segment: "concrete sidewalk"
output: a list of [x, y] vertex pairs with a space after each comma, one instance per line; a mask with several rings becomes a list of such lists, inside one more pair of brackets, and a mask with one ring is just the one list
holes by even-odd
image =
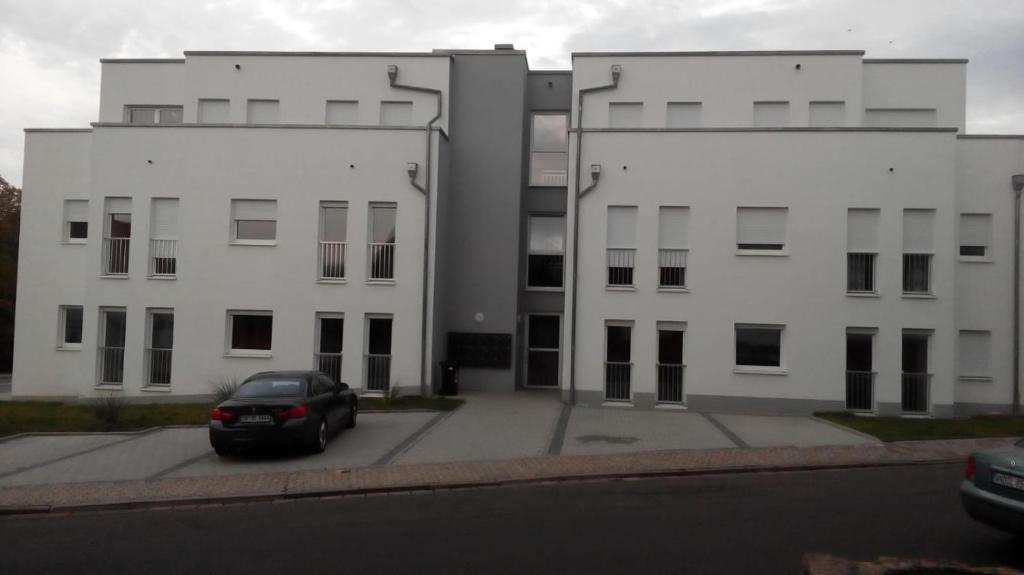
[[344, 469], [201, 477], [167, 477], [151, 480], [13, 486], [0, 488], [0, 514], [24, 514], [189, 505], [238, 503], [320, 497], [490, 486], [536, 482], [614, 478], [629, 478], [735, 472], [798, 470], [935, 463], [961, 460], [974, 450], [1009, 445], [1013, 438], [909, 442], [836, 446], [703, 449], [618, 454], [520, 458], [507, 460], [399, 465], [377, 465]]

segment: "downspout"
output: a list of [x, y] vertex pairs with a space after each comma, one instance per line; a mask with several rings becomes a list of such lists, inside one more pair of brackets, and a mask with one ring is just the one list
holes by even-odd
[[578, 271], [579, 213], [580, 199], [597, 185], [600, 173], [600, 166], [592, 166], [592, 183], [585, 189], [580, 192], [581, 174], [582, 143], [583, 133], [582, 124], [584, 95], [590, 93], [617, 88], [618, 83], [621, 72], [621, 65], [611, 65], [611, 72], [612, 82], [605, 85], [580, 89], [578, 93], [576, 129], [577, 138], [575, 172], [575, 178], [573, 244], [572, 297], [571, 315], [572, 329], [570, 344], [570, 405], [574, 405], [576, 401], [576, 380], [575, 375], [577, 328]]
[[1020, 271], [1021, 245], [1021, 195], [1024, 188], [1024, 174], [1016, 174], [1011, 177], [1012, 188], [1015, 194], [1014, 225], [1014, 289], [1013, 343], [1014, 347], [1012, 403], [1011, 410], [1014, 415], [1019, 414], [1020, 400], [1020, 286], [1021, 282]]
[[421, 187], [415, 180], [419, 168], [413, 163], [407, 164], [407, 170], [412, 186], [424, 194], [425, 202], [424, 221], [422, 287], [421, 340], [421, 353], [420, 380], [421, 396], [426, 396], [426, 378], [428, 361], [427, 355], [427, 333], [429, 274], [429, 246], [431, 223], [431, 214], [432, 142], [432, 133], [435, 122], [441, 118], [443, 108], [442, 104], [443, 92], [439, 89], [407, 85], [397, 83], [398, 65], [388, 65], [387, 70], [390, 88], [432, 94], [437, 96], [437, 111], [424, 127], [426, 137], [425, 182]]

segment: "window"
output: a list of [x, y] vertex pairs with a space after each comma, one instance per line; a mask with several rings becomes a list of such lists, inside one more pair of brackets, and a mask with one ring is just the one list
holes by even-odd
[[845, 102], [841, 101], [810, 101], [808, 113], [809, 111], [808, 123], [810, 127], [841, 127], [846, 125], [845, 112]]
[[69, 243], [85, 243], [88, 236], [88, 200], [65, 200], [64, 204], [62, 234], [62, 241]]
[[83, 315], [83, 310], [82, 306], [69, 306], [59, 306], [58, 343], [58, 348], [63, 349], [80, 349], [82, 341]]
[[607, 214], [607, 285], [611, 287], [633, 287], [634, 281], [635, 251], [637, 210], [637, 206], [609, 206]]
[[674, 322], [658, 322], [657, 327], [658, 332], [657, 369], [657, 401], [663, 403], [684, 403], [683, 385], [684, 366], [683, 359], [683, 338], [685, 330], [685, 324]]
[[781, 252], [785, 249], [786, 235], [786, 221], [788, 212], [788, 208], [738, 207], [737, 212], [737, 249], [743, 251]]
[[530, 186], [567, 186], [568, 157], [568, 115], [564, 113], [536, 113], [532, 115], [531, 136], [530, 177]]
[[247, 124], [277, 124], [279, 121], [280, 105], [280, 100], [249, 99], [247, 105], [246, 120]]
[[696, 128], [702, 125], [702, 102], [668, 102], [666, 112], [666, 126], [669, 128]]
[[782, 368], [781, 349], [783, 326], [771, 325], [737, 324], [735, 328], [736, 358], [736, 366], [740, 368], [748, 367], [761, 368]]
[[960, 215], [960, 242], [959, 253], [961, 257], [985, 260], [990, 257], [989, 248], [991, 240], [991, 214], [973, 214], [965, 213]]
[[865, 110], [864, 127], [935, 127], [937, 123], [937, 109], [890, 109], [879, 108]]
[[928, 413], [930, 404], [930, 385], [931, 375], [929, 371], [929, 346], [930, 332], [919, 330], [903, 330], [902, 337], [902, 362], [901, 403], [903, 411], [909, 413]]
[[319, 278], [323, 280], [339, 280], [345, 278], [345, 260], [347, 244], [347, 204], [343, 202], [320, 202]]
[[642, 126], [642, 120], [643, 104], [638, 102], [613, 102], [609, 104], [609, 127], [614, 128], [634, 128]]
[[563, 271], [565, 240], [565, 216], [540, 216], [530, 215], [529, 220], [529, 241], [527, 286], [533, 288], [563, 288]]
[[110, 276], [123, 276], [128, 274], [129, 268], [130, 243], [132, 224], [131, 199], [108, 197], [105, 201], [104, 233], [102, 261], [102, 274]]
[[606, 327], [605, 391], [605, 399], [609, 401], [631, 401], [631, 344], [632, 324], [627, 322], [607, 322]]
[[316, 313], [316, 336], [315, 369], [327, 374], [340, 383], [343, 354], [344, 315], [339, 313]]
[[928, 209], [905, 209], [903, 216], [903, 293], [908, 294], [931, 294], [931, 268], [933, 245], [933, 234], [935, 211]]
[[527, 348], [526, 385], [532, 387], [559, 387], [559, 369], [561, 316], [549, 314], [529, 314], [527, 318]]
[[182, 106], [126, 106], [127, 122], [131, 124], [181, 124], [183, 120], [183, 110]]
[[876, 293], [876, 259], [878, 248], [878, 229], [880, 214], [880, 209], [849, 209], [847, 221], [847, 293]]
[[329, 125], [350, 125], [358, 123], [358, 101], [326, 101], [326, 115], [325, 122]]
[[789, 101], [755, 101], [753, 104], [753, 127], [785, 127], [790, 125]]
[[967, 381], [991, 381], [991, 331], [961, 330], [959, 334], [958, 350], [959, 354], [958, 368], [959, 379]]
[[393, 204], [371, 204], [369, 210], [368, 280], [393, 280], [395, 276], [396, 228], [397, 206]]
[[384, 126], [407, 126], [412, 125], [412, 121], [413, 103], [409, 101], [382, 101], [380, 105], [380, 124]]
[[873, 328], [848, 328], [846, 336], [846, 409], [853, 411], [874, 411], [874, 387], [873, 352], [874, 336], [877, 330]]
[[174, 312], [170, 309], [147, 309], [147, 320], [144, 365], [145, 379], [143, 383], [147, 386], [167, 386], [171, 385], [174, 321]]
[[178, 210], [179, 200], [175, 198], [153, 198], [151, 202], [150, 217], [150, 242], [149, 277], [176, 277], [176, 246], [178, 230]]
[[228, 347], [227, 354], [232, 355], [246, 355], [269, 356], [272, 349], [273, 316], [271, 311], [228, 311]]
[[228, 123], [230, 120], [230, 100], [226, 99], [198, 99], [197, 118], [198, 123]]
[[123, 385], [123, 381], [126, 326], [126, 312], [124, 308], [100, 308], [100, 315], [97, 352], [97, 385]]
[[232, 235], [231, 239], [233, 243], [271, 245], [276, 243], [276, 212], [277, 204], [276, 200], [231, 200]]
[[365, 375], [366, 379], [365, 386], [366, 391], [387, 392], [390, 386], [390, 372], [392, 345], [393, 319], [389, 316], [367, 316], [366, 320], [365, 357], [366, 364]]
[[662, 206], [659, 210], [659, 224], [658, 231], [659, 245], [658, 258], [659, 262], [658, 277], [660, 288], [685, 288], [688, 252], [688, 236], [689, 208]]

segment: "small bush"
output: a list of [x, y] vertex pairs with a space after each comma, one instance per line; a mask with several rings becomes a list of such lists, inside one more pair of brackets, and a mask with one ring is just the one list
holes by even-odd
[[240, 386], [241, 382], [236, 377], [223, 377], [218, 380], [210, 382], [213, 392], [216, 404], [226, 401], [231, 398]]
[[108, 427], [116, 427], [123, 419], [129, 403], [122, 397], [114, 394], [110, 394], [89, 400], [88, 404], [94, 416]]
[[391, 404], [395, 402], [399, 399], [400, 393], [397, 383], [388, 387], [384, 394], [383, 400], [385, 404]]

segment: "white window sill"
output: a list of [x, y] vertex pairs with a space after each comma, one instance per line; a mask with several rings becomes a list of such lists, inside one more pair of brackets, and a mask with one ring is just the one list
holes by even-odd
[[659, 286], [657, 289], [658, 292], [673, 293], [689, 293], [690, 291], [688, 287], [682, 286], [677, 287], [665, 286]]
[[994, 378], [990, 376], [979, 376], [965, 375], [961, 375], [957, 377], [959, 381], [968, 382], [982, 382], [989, 383], [994, 381]]
[[672, 403], [660, 402], [655, 404], [654, 409], [674, 411], [685, 411], [689, 409], [685, 404], [681, 403]]
[[634, 286], [606, 286], [606, 291], [621, 292], [634, 292], [638, 289]]
[[123, 384], [101, 384], [94, 386], [94, 389], [102, 391], [123, 391]]
[[388, 280], [389, 279], [375, 279], [373, 280], [367, 280], [366, 283], [368, 285], [376, 285], [389, 286], [396, 285], [396, 281], [392, 279]]
[[959, 256], [959, 261], [966, 263], [985, 263], [989, 264], [994, 263], [994, 259], [990, 257], [986, 256]]
[[127, 280], [130, 279], [130, 276], [126, 274], [120, 274], [114, 275], [106, 274], [106, 275], [102, 274], [98, 277], [101, 279]]
[[177, 280], [177, 275], [162, 275], [158, 276], [154, 275], [152, 276], [147, 276], [146, 280], [169, 281], [173, 281]]
[[929, 413], [903, 413], [898, 416], [904, 419], [933, 419], [933, 416]]
[[880, 294], [877, 292], [848, 292], [845, 294], [849, 297], [858, 298], [880, 298]]
[[61, 242], [61, 245], [66, 245], [73, 246], [71, 245], [80, 246], [87, 245], [88, 242], [85, 240], [65, 240]]
[[81, 351], [81, 344], [68, 344], [66, 345], [60, 345], [56, 347], [56, 351]]
[[232, 350], [225, 353], [223, 357], [230, 358], [272, 358], [272, 351], [254, 350]]
[[550, 287], [530, 286], [526, 286], [524, 291], [533, 292], [561, 293], [564, 293], [564, 287]]
[[316, 283], [321, 284], [334, 284], [343, 285], [348, 283], [346, 278], [321, 278], [316, 281]]
[[788, 251], [784, 249], [782, 250], [760, 250], [736, 249], [736, 256], [749, 256], [772, 257], [788, 257], [789, 255]]
[[905, 299], [919, 299], [932, 300], [937, 299], [935, 295], [930, 293], [903, 293], [902, 296]]
[[602, 407], [626, 408], [630, 408], [634, 407], [633, 401], [617, 400], [606, 400], [602, 402]]
[[229, 245], [236, 246], [251, 246], [268, 247], [272, 247], [277, 245], [277, 240], [234, 240], [229, 242]]
[[764, 375], [783, 376], [788, 375], [788, 371], [786, 369], [779, 367], [778, 368], [763, 366], [737, 366], [733, 368], [733, 373], [737, 374], [754, 375]]
[[144, 386], [139, 390], [143, 392], [160, 393], [171, 393], [171, 385], [151, 385], [149, 386]]

